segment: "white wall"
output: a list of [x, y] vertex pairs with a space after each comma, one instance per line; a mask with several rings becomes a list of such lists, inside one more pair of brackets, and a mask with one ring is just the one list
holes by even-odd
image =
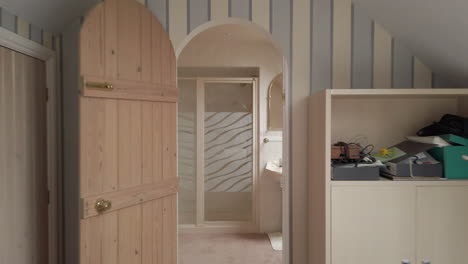
[[[185, 67], [259, 67], [260, 71], [259, 84], [259, 139], [260, 143], [259, 154], [259, 169], [260, 195], [259, 199], [260, 217], [260, 231], [265, 232], [277, 231], [281, 230], [281, 190], [279, 185], [264, 177], [263, 172], [267, 161], [271, 159], [279, 159], [282, 155], [282, 142], [277, 142], [263, 143], [264, 136], [277, 135], [281, 132], [271, 132], [267, 131], [267, 121], [268, 91], [269, 85], [276, 75], [282, 72], [283, 59], [281, 55], [273, 46], [265, 36], [259, 36], [255, 30], [240, 26], [232, 25], [224, 25], [224, 30], [220, 30], [216, 28], [210, 29], [198, 35], [188, 44], [179, 57], [178, 66]], [[228, 36], [221, 32], [229, 32]], [[248, 31], [244, 33], [243, 30]]]

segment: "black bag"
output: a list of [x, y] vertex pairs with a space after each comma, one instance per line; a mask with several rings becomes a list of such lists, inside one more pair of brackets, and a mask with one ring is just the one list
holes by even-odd
[[440, 121], [433, 124], [429, 126], [425, 127], [418, 131], [417, 136], [436, 136], [446, 134], [452, 134], [463, 137], [468, 138], [468, 118], [461, 117], [456, 115], [447, 114], [442, 117]]

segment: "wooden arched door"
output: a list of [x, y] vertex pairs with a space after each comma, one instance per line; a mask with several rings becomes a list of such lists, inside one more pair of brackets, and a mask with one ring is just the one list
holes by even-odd
[[178, 179], [176, 175], [176, 103], [177, 99], [175, 54], [168, 36], [161, 25], [148, 9], [134, 0], [106, 0], [95, 7], [84, 20], [80, 34], [80, 73], [81, 77], [80, 114], [80, 187], [81, 209], [80, 232], [80, 264], [176, 264], [176, 195], [178, 188]]

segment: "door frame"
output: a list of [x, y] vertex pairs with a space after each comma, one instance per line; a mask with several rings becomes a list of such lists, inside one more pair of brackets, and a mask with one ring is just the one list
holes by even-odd
[[283, 165], [283, 172], [284, 186], [282, 198], [283, 211], [282, 215], [283, 251], [283, 255], [282, 264], [288, 264], [292, 263], [291, 245], [292, 241], [292, 223], [293, 213], [291, 175], [292, 170], [291, 163], [291, 146], [292, 140], [291, 135], [292, 123], [292, 92], [291, 79], [292, 73], [290, 69], [288, 60], [285, 56], [286, 52], [273, 38], [270, 32], [266, 31], [262, 26], [247, 20], [240, 18], [224, 18], [207, 22], [202, 24], [189, 32], [183, 33], [184, 37], [181, 41], [174, 43], [177, 58], [179, 58], [182, 52], [192, 39], [204, 31], [217, 26], [231, 24], [247, 25], [257, 29], [259, 32], [263, 32], [269, 35], [271, 42], [283, 56], [283, 85], [285, 94], [285, 98], [283, 108], [283, 129], [282, 133]]
[[58, 132], [58, 120], [59, 110], [57, 78], [59, 70], [57, 60], [59, 53], [24, 37], [14, 33], [6, 29], [0, 27], [0, 45], [11, 50], [27, 55], [45, 62], [46, 66], [46, 87], [48, 91], [47, 98], [48, 98], [46, 106], [47, 108], [46, 120], [47, 132], [47, 173], [49, 196], [48, 229], [49, 241], [48, 240], [49, 264], [58, 264], [59, 242], [59, 233], [61, 222], [59, 221], [58, 204], [59, 184], [58, 169], [60, 164], [59, 159], [59, 142], [60, 135]]
[[[221, 230], [229, 232], [255, 232], [259, 230], [259, 213], [258, 209], [259, 195], [259, 185], [258, 178], [259, 166], [258, 168], [259, 160], [258, 150], [259, 148], [259, 119], [258, 98], [259, 94], [258, 77], [179, 77], [178, 80], [192, 80], [196, 81], [196, 91], [197, 97], [196, 101], [197, 109], [196, 116], [197, 120], [197, 124], [203, 123], [203, 125], [196, 127], [196, 135], [204, 134], [204, 123], [198, 120], [204, 121], [204, 110], [199, 112], [198, 103], [202, 102], [204, 109], [205, 84], [212, 83], [249, 83], [253, 84], [252, 98], [253, 108], [253, 140], [252, 144], [253, 150], [253, 155], [252, 159], [253, 163], [252, 190], [252, 219], [250, 222], [230, 221], [205, 221], [204, 212], [204, 181], [202, 176], [204, 175], [204, 152], [196, 151], [200, 154], [197, 155], [196, 196], [196, 224], [184, 225], [177, 225], [184, 230], [195, 228], [199, 231], [206, 230]], [[198, 140], [197, 136], [196, 143], [197, 149], [204, 149], [204, 140]]]

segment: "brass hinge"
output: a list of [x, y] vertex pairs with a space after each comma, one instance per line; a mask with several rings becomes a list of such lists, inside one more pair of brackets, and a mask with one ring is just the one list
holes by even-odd
[[113, 85], [109, 83], [105, 82], [106, 83], [91, 82], [87, 82], [86, 81], [85, 86], [92, 89], [109, 90], [113, 90]]

